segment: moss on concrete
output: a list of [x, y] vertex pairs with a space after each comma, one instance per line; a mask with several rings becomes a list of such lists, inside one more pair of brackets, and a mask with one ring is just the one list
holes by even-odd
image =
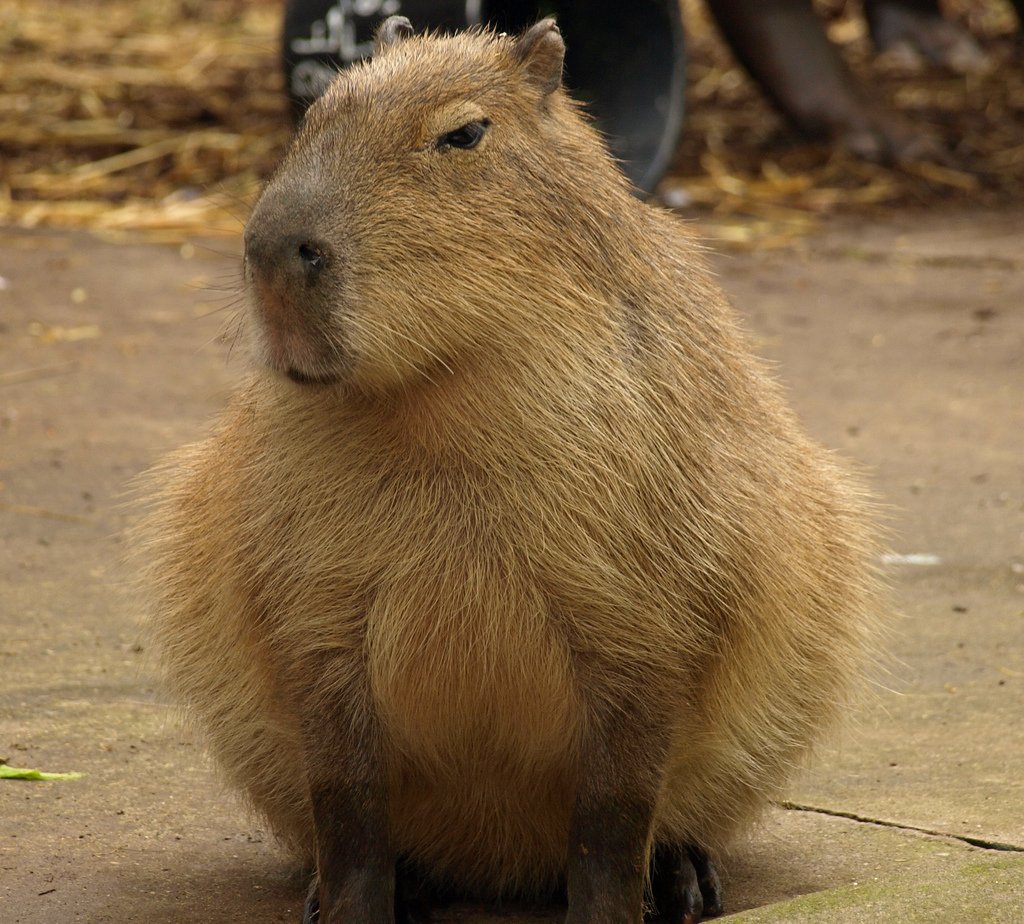
[[727, 920], [745, 924], [804, 924], [856, 922], [860, 924], [871, 921], [898, 922], [902, 924], [932, 924], [936, 921], [993, 924], [1018, 924], [1024, 920], [1024, 856], [1013, 856], [965, 865], [942, 876], [908, 880], [897, 879], [846, 886], [802, 896], [766, 907], [730, 916]]

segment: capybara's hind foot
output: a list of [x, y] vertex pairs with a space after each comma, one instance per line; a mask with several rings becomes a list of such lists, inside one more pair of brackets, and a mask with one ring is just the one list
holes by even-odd
[[722, 914], [721, 884], [716, 870], [706, 851], [696, 846], [662, 844], [656, 846], [651, 859], [651, 887], [655, 908], [653, 920], [666, 924], [697, 924], [702, 920]]
[[703, 916], [707, 918], [720, 916], [723, 912], [722, 887], [717, 871], [713, 862], [706, 851], [701, 848], [689, 845], [686, 850], [696, 875], [703, 902]]

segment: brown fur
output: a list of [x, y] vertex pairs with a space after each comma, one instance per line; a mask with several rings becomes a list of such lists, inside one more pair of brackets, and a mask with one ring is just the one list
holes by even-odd
[[[147, 527], [156, 627], [171, 685], [201, 724], [219, 764], [283, 840], [308, 860], [315, 844], [300, 717], [311, 700], [327, 715], [369, 715], [376, 729], [394, 848], [440, 876], [492, 891], [539, 887], [562, 877], [585, 743], [597, 718], [632, 702], [667, 734], [666, 755], [650, 757], [656, 795], [654, 839], [719, 848], [766, 804], [843, 702], [858, 673], [872, 601], [871, 546], [857, 490], [824, 451], [804, 436], [707, 273], [699, 248], [679, 221], [634, 199], [594, 131], [560, 88], [549, 92], [550, 65], [511, 38], [485, 33], [397, 40], [370, 63], [346, 70], [311, 112], [250, 223], [250, 234], [291, 223], [330, 245], [328, 265], [313, 294], [249, 272], [255, 366], [208, 440], [179, 452], [159, 473], [158, 505]], [[437, 150], [433, 139], [484, 116], [491, 129], [474, 150]], [[341, 718], [318, 732], [329, 740], [362, 733]], [[297, 384], [280, 374], [290, 368], [322, 384]], [[306, 766], [310, 780], [329, 768]]]

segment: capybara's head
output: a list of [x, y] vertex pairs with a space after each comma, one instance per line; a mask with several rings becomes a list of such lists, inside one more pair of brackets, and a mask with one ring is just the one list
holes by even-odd
[[322, 98], [309, 109], [286, 158], [264, 191], [245, 230], [245, 273], [260, 359], [301, 386], [343, 384], [374, 391], [404, 388], [494, 348], [539, 336], [557, 322], [558, 303], [581, 305], [589, 299], [554, 297], [587, 284], [608, 264], [606, 229], [618, 222], [621, 209], [637, 206], [598, 136], [561, 88], [564, 44], [553, 19], [544, 19], [517, 37], [477, 31], [450, 36], [415, 35], [407, 20], [394, 16], [381, 25], [372, 59], [341, 72]]

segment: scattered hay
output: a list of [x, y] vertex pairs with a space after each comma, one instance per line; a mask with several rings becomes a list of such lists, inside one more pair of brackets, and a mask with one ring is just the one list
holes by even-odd
[[291, 128], [277, 59], [282, 5], [274, 0], [78, 0], [73, 4], [40, 3], [35, 0], [9, 0], [0, 16], [0, 135], [0, 221], [24, 227], [83, 227], [102, 232], [143, 231], [149, 238], [176, 240], [188, 235], [237, 234], [251, 201], [285, 148]]
[[[278, 60], [282, 0], [77, 0], [73, 5], [9, 0], [0, 12], [0, 223], [23, 227], [82, 227], [103, 233], [133, 232], [158, 240], [237, 233], [249, 206], [286, 146], [291, 129]], [[950, 5], [971, 26], [995, 64], [988, 73], [959, 76], [933, 70], [909, 75], [902, 65], [871, 56], [860, 19], [843, 12], [841, 0], [820, 3], [832, 34], [856, 70], [886, 101], [946, 139], [957, 158], [953, 167], [925, 163], [902, 169], [876, 166], [795, 138], [734, 63], [696, 0], [684, 0], [688, 24], [689, 86], [686, 134], [666, 187], [667, 195], [718, 229], [718, 238], [737, 245], [778, 246], [805, 232], [821, 214], [954, 202], [993, 206], [1024, 201], [1024, 72], [1012, 34], [1016, 25], [1006, 3], [966, 0]]]

